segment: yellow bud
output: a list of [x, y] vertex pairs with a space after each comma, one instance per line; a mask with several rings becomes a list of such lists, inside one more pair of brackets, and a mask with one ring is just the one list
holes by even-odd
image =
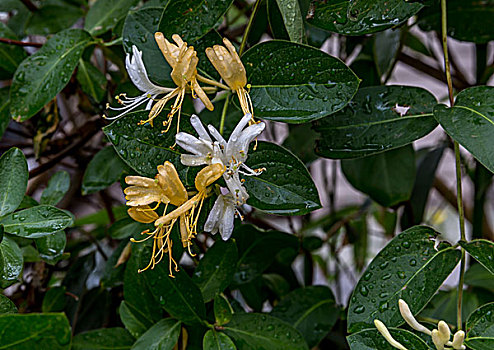
[[223, 164], [212, 164], [202, 169], [197, 175], [195, 179], [195, 184], [196, 188], [199, 192], [204, 191], [207, 187], [213, 183], [222, 176], [226, 168]]
[[465, 347], [463, 344], [465, 337], [465, 332], [461, 330], [459, 331], [458, 331], [454, 334], [452, 344], [453, 349], [457, 350], [461, 350], [466, 348]]
[[128, 213], [130, 217], [136, 221], [143, 223], [151, 223], [155, 221], [159, 218], [158, 214], [152, 210], [151, 209], [148, 205], [144, 206], [134, 207], [128, 209]]
[[451, 334], [449, 327], [444, 321], [439, 321], [438, 326], [439, 338], [440, 336], [441, 341], [445, 344], [449, 341]]

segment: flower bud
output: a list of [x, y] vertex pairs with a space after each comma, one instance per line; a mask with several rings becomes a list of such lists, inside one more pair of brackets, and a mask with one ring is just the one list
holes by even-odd
[[400, 299], [399, 302], [399, 306], [400, 314], [401, 314], [403, 318], [409, 326], [416, 330], [426, 334], [431, 335], [431, 331], [419, 323], [415, 318], [412, 313], [407, 304], [404, 300]]
[[449, 341], [451, 334], [449, 327], [444, 321], [439, 321], [438, 326], [439, 338], [440, 336], [441, 341], [445, 344]]
[[434, 329], [431, 333], [432, 340], [437, 350], [444, 350], [444, 346], [445, 344], [442, 339], [438, 330], [436, 329]]
[[465, 346], [463, 344], [465, 337], [465, 332], [461, 330], [459, 331], [458, 331], [454, 334], [452, 344], [453, 349], [460, 350], [461, 348], [461, 350], [465, 349]]
[[384, 324], [380, 321], [376, 319], [375, 321], [374, 319], [374, 323], [377, 329], [390, 345], [400, 350], [407, 350], [404, 346], [393, 338]]

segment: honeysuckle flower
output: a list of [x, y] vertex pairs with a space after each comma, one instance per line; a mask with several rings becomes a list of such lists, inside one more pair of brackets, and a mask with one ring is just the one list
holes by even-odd
[[209, 59], [224, 81], [231, 89], [237, 93], [243, 113], [253, 115], [253, 108], [251, 100], [246, 87], [248, 88], [247, 82], [246, 71], [234, 47], [227, 38], [223, 38], [223, 42], [226, 47], [219, 45], [215, 45], [211, 48], [206, 48], [206, 53]]
[[[154, 223], [156, 229], [151, 232], [147, 230], [140, 233], [148, 236], [141, 240], [130, 239], [134, 242], [142, 242], [153, 237], [153, 248], [149, 264], [137, 272], [143, 272], [149, 268], [153, 269], [162, 259], [166, 253], [169, 257], [169, 275], [173, 278], [173, 269], [178, 272], [178, 265], [171, 255], [172, 242], [170, 235], [175, 224], [178, 219], [180, 230], [182, 245], [188, 248], [190, 254], [191, 239], [195, 237], [199, 215], [205, 198], [209, 195], [209, 186], [222, 176], [226, 168], [220, 164], [209, 165], [200, 171], [195, 178], [195, 186], [198, 193], [189, 199], [188, 194], [173, 164], [168, 161], [158, 167], [158, 173], [155, 179], [136, 176], [129, 176], [125, 179], [127, 183], [132, 185], [124, 191], [128, 200], [126, 204], [131, 207], [128, 211], [129, 216], [138, 222], [147, 223]], [[161, 202], [165, 204], [162, 216], [155, 212]], [[167, 214], [168, 204], [178, 207]], [[158, 203], [154, 208], [148, 206], [154, 202]]]
[[228, 240], [233, 232], [235, 215], [241, 216], [235, 204], [235, 200], [231, 194], [219, 194], [212, 208], [204, 225], [204, 231], [215, 234], [219, 231], [223, 240]]
[[123, 111], [123, 112], [113, 117], [105, 117], [108, 119], [116, 119], [135, 109], [147, 101], [145, 109], [150, 110], [155, 99], [158, 95], [170, 93], [175, 90], [172, 88], [163, 87], [153, 84], [148, 77], [147, 72], [142, 59], [142, 53], [134, 44], [132, 47], [132, 55], [127, 53], [126, 57], [125, 64], [129, 76], [134, 85], [144, 94], [136, 97], [128, 97], [124, 92], [116, 97], [117, 101], [123, 107], [112, 107], [107, 104], [107, 108], [112, 110]]
[[390, 345], [400, 350], [409, 350], [406, 348], [400, 343], [393, 338], [390, 333], [386, 326], [380, 321], [376, 319], [375, 321], [374, 319], [374, 323], [377, 329]]
[[452, 344], [453, 349], [457, 350], [461, 349], [465, 349], [465, 347], [463, 344], [465, 337], [465, 332], [460, 330], [461, 331], [458, 331], [454, 334]]
[[[176, 143], [191, 154], [181, 154], [181, 163], [188, 166], [196, 166], [206, 164], [221, 164], [227, 167], [223, 177], [229, 190], [235, 201], [236, 206], [244, 204], [247, 200], [249, 196], [240, 178], [240, 174], [248, 176], [258, 176], [264, 169], [252, 169], [245, 164], [248, 156], [248, 151], [249, 145], [265, 129], [265, 124], [261, 122], [247, 126], [252, 118], [250, 114], [246, 114], [240, 121], [231, 134], [227, 142], [222, 136], [212, 125], [208, 125], [209, 134], [198, 117], [193, 115], [190, 120], [192, 125], [199, 136], [199, 138], [184, 132], [179, 132], [176, 136]], [[211, 136], [216, 140], [214, 142]]]

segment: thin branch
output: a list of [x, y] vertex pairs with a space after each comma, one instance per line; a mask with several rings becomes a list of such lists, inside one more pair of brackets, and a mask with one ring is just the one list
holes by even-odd
[[36, 12], [38, 10], [37, 6], [33, 4], [30, 0], [21, 0], [22, 3], [32, 12]]
[[13, 45], [22, 46], [37, 47], [41, 47], [44, 45], [41, 43], [29, 42], [25, 42], [11, 39], [5, 38], [0, 38], [0, 42]]

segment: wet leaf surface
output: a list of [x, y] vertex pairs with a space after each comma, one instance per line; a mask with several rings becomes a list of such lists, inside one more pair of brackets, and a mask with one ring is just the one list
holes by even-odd
[[[369, 330], [364, 330], [351, 335], [347, 336], [347, 340], [351, 350], [373, 350], [377, 349], [382, 350], [394, 350], [396, 347], [391, 346], [379, 332], [375, 329], [367, 329]], [[401, 329], [391, 328], [389, 330], [394, 339], [399, 342], [408, 349], [421, 350], [428, 350], [430, 349], [425, 342], [416, 335], [409, 331]]]
[[178, 340], [181, 329], [181, 322], [171, 318], [167, 318], [161, 320], [154, 325], [141, 336], [139, 338], [132, 347], [133, 350], [164, 350], [173, 349]]
[[28, 178], [28, 171], [27, 162], [21, 150], [17, 148], [12, 148], [5, 152], [0, 159], [0, 217], [4, 216], [13, 212], [19, 206], [23, 199], [26, 191]]

